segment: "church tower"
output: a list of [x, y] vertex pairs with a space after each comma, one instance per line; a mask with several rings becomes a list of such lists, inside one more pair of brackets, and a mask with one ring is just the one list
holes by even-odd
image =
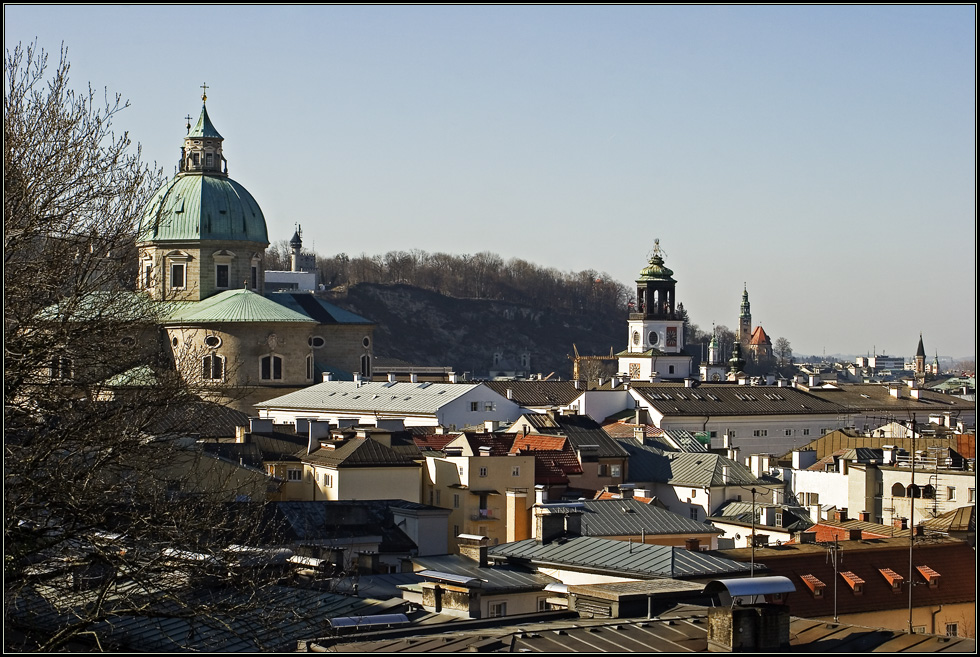
[[188, 122], [176, 175], [157, 191], [144, 212], [137, 240], [140, 257], [139, 289], [147, 291], [157, 300], [201, 301], [225, 290], [246, 288], [261, 295], [264, 290], [264, 252], [269, 243], [265, 218], [258, 204], [247, 190], [228, 176], [226, 160], [223, 153], [223, 138], [213, 125], [207, 111], [205, 93], [200, 117], [194, 127]]
[[737, 340], [743, 348], [747, 347], [752, 335], [752, 326], [750, 304], [747, 291], [747, 287], [743, 284], [743, 292], [740, 310], [738, 327]]
[[921, 332], [914, 361], [915, 373], [918, 376], [925, 376], [925, 365], [926, 355], [923, 340]]
[[720, 381], [725, 380], [726, 376], [725, 364], [721, 362], [720, 347], [715, 330], [713, 326], [712, 337], [708, 349], [708, 358], [706, 362], [702, 362], [700, 366], [700, 375], [701, 381]]
[[682, 379], [691, 375], [691, 357], [684, 352], [684, 319], [676, 310], [674, 273], [664, 265], [664, 254], [657, 239], [647, 266], [640, 273], [637, 283], [636, 303], [629, 315], [628, 324], [628, 345], [626, 350], [620, 353], [619, 371], [633, 379], [651, 379], [655, 378]]

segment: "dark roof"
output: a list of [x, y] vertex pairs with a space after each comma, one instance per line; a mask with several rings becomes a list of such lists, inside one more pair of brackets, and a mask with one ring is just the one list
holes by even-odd
[[304, 462], [341, 468], [362, 467], [422, 467], [416, 460], [420, 454], [413, 444], [409, 449], [390, 447], [378, 441], [368, 438], [351, 438], [333, 447], [322, 447], [309, 454], [304, 449], [295, 454]]
[[508, 394], [508, 390], [512, 391], [512, 400], [523, 407], [556, 407], [569, 404], [579, 396], [582, 391], [575, 388], [574, 382], [568, 381], [549, 381], [536, 380], [532, 381], [486, 381], [485, 385], [499, 394], [506, 397]]
[[563, 415], [555, 413], [540, 414], [536, 413], [526, 413], [521, 417], [539, 433], [547, 435], [565, 435], [574, 449], [580, 454], [580, 458], [626, 457], [627, 453], [620, 445], [605, 432], [599, 424], [586, 415]]
[[687, 388], [683, 384], [632, 382], [630, 388], [652, 407], [665, 416], [727, 416], [762, 415], [831, 414], [835, 417], [841, 412], [840, 405], [794, 388], [773, 386], [749, 386], [732, 383], [704, 383], [696, 388]]
[[[480, 567], [478, 563], [467, 557], [457, 554], [452, 555], [421, 557], [413, 557], [412, 561], [418, 573], [418, 566], [426, 570], [465, 576], [478, 580], [481, 590], [488, 594], [504, 592], [517, 592], [543, 590], [546, 585], [559, 581], [550, 576], [523, 568], [518, 568], [507, 565], [494, 565], [490, 567]], [[424, 570], [421, 574], [425, 578]]]
[[870, 384], [838, 384], [830, 388], [813, 388], [809, 390], [810, 395], [826, 402], [836, 404], [851, 413], [861, 412], [880, 415], [884, 418], [907, 420], [915, 413], [922, 422], [927, 420], [929, 414], [957, 411], [975, 413], [975, 404], [966, 400], [925, 389], [919, 389], [919, 399], [911, 398], [911, 388], [904, 386], [900, 387], [900, 397], [896, 398], [891, 395], [888, 385]]
[[647, 504], [634, 499], [596, 499], [582, 501], [582, 534], [588, 536], [632, 536], [670, 534], [717, 534], [722, 533], [711, 525], [693, 520], [651, 504]]
[[373, 325], [371, 321], [328, 302], [312, 294], [304, 292], [271, 292], [266, 295], [267, 298], [293, 311], [306, 316], [321, 324], [352, 324]]
[[[528, 561], [537, 566], [563, 566], [573, 569], [639, 577], [702, 578], [749, 572], [751, 566], [733, 560], [687, 549], [584, 536], [580, 536], [544, 543], [531, 539], [498, 545], [490, 548], [489, 553], [491, 558]], [[765, 567], [756, 563], [757, 572]]]
[[[635, 619], [559, 618], [543, 620], [540, 615], [525, 615], [499, 620], [491, 627], [484, 621], [454, 623], [449, 627], [434, 626], [418, 627], [411, 635], [401, 632], [396, 636], [382, 638], [380, 634], [354, 642], [346, 638], [336, 640], [318, 639], [318, 643], [336, 652], [451, 652], [606, 653], [651, 653], [707, 652], [708, 608], [690, 605], [679, 605], [653, 619]], [[976, 652], [976, 641], [972, 639], [920, 634], [910, 635], [903, 631], [876, 629], [791, 617], [789, 631], [791, 651], [817, 653], [908, 652]]]
[[[642, 443], [634, 439], [622, 439], [618, 441], [629, 454], [629, 470], [631, 482], [652, 482], [700, 486], [738, 486], [765, 485], [766, 481], [755, 477], [748, 467], [727, 457], [712, 453], [680, 452], [665, 450], [653, 444]], [[728, 466], [728, 482], [724, 478], [724, 469]]]

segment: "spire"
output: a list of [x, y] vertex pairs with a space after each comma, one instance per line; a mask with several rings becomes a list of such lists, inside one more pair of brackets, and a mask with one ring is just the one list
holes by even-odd
[[215, 128], [209, 117], [206, 107], [207, 97], [206, 93], [207, 85], [203, 84], [202, 108], [198, 121], [194, 127], [190, 128], [190, 115], [187, 116], [187, 132], [182, 150], [180, 173], [200, 173], [216, 175], [227, 175], [227, 162], [222, 154], [222, 146], [223, 138]]
[[750, 316], [750, 304], [748, 295], [747, 291], [747, 287], [745, 283], [743, 283], [743, 292], [741, 304], [740, 309], [740, 316]]
[[920, 331], [920, 336], [916, 353], [916, 358], [920, 357], [925, 358], [926, 354], [924, 348], [922, 334]]

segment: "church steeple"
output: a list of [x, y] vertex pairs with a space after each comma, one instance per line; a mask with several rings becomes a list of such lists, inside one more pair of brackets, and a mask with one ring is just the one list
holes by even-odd
[[746, 285], [743, 283], [743, 292], [740, 310], [738, 329], [737, 340], [743, 347], [747, 346], [750, 340], [752, 332], [752, 326], [750, 306]]
[[191, 129], [188, 121], [188, 132], [184, 140], [184, 146], [182, 150], [180, 173], [198, 173], [227, 176], [227, 162], [222, 154], [222, 148], [223, 138], [213, 125], [208, 115], [206, 107], [206, 89], [208, 85], [204, 84], [205, 92], [202, 96], [202, 110], [196, 125]]
[[653, 251], [648, 262], [648, 266], [641, 271], [637, 283], [637, 312], [631, 314], [631, 318], [641, 319], [668, 319], [674, 317], [675, 301], [675, 288], [676, 282], [672, 277], [673, 271], [664, 266], [664, 254], [659, 245], [659, 239], [656, 239]]

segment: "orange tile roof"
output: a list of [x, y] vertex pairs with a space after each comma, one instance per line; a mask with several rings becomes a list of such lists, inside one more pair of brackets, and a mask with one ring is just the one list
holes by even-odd
[[536, 451], [540, 450], [555, 451], [565, 449], [567, 442], [567, 438], [563, 436], [559, 436], [535, 434], [529, 434], [525, 435], [518, 435], [514, 439], [510, 450], [511, 454], [520, 451]]

